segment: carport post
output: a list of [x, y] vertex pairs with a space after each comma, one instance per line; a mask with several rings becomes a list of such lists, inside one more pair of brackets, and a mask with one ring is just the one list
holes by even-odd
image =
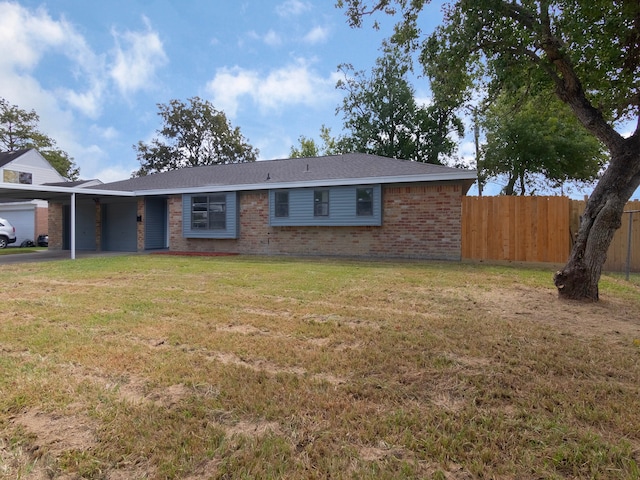
[[71, 256], [71, 260], [76, 258], [75, 246], [76, 234], [75, 230], [76, 226], [76, 194], [72, 192], [71, 197], [71, 210], [70, 233], [70, 240]]

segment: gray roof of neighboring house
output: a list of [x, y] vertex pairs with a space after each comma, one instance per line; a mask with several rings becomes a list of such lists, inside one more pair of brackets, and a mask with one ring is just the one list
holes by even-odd
[[31, 149], [22, 149], [14, 151], [6, 152], [0, 152], [0, 167], [2, 167], [13, 161], [24, 154]]
[[148, 190], [163, 191], [196, 189], [203, 187], [216, 187], [221, 188], [243, 186], [247, 189], [269, 188], [291, 184], [296, 186], [346, 183], [350, 181], [357, 183], [361, 180], [387, 182], [400, 181], [405, 182], [410, 181], [414, 178], [418, 181], [459, 180], [470, 186], [475, 179], [475, 171], [358, 153], [319, 157], [284, 159], [186, 168], [119, 181], [91, 187], [96, 190], [102, 189], [116, 191], [144, 192]]
[[43, 185], [54, 186], [72, 187], [91, 186], [100, 185], [103, 183], [96, 179], [91, 179], [87, 180], [82, 180], [62, 182], [51, 182]]

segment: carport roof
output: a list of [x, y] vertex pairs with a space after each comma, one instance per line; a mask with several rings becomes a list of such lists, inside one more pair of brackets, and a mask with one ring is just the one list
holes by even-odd
[[63, 200], [68, 199], [73, 193], [95, 198], [103, 196], [134, 196], [133, 192], [104, 190], [96, 191], [89, 188], [75, 187], [71, 187], [59, 185], [28, 185], [5, 183], [0, 183], [0, 198], [5, 199], [27, 199], [50, 200]]

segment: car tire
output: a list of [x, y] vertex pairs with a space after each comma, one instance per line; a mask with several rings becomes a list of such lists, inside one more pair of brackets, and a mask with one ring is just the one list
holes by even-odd
[[8, 244], [8, 240], [7, 237], [1, 236], [0, 237], [0, 249], [2, 249], [6, 248]]

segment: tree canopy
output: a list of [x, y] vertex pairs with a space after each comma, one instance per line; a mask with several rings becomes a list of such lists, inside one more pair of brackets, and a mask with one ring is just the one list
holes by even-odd
[[602, 144], [583, 127], [567, 106], [554, 97], [550, 91], [533, 96], [526, 93], [515, 97], [506, 93], [500, 94], [484, 111], [482, 122], [487, 140], [482, 149], [482, 162], [478, 167], [483, 178], [505, 177], [507, 181], [502, 193], [508, 195], [535, 193], [536, 189], [548, 185], [558, 189], [567, 183], [593, 182], [608, 158], [604, 154]]
[[343, 112], [344, 128], [348, 132], [340, 141], [340, 148], [344, 151], [356, 151], [409, 160], [439, 164], [454, 152], [456, 145], [449, 137], [452, 131], [462, 135], [462, 124], [451, 109], [444, 109], [438, 104], [423, 106], [417, 104], [414, 89], [409, 83], [406, 77], [411, 65], [410, 59], [397, 48], [390, 45], [385, 45], [383, 55], [378, 59], [370, 74], [363, 71], [357, 71], [349, 64], [343, 64], [338, 68], [344, 75], [344, 79], [338, 82], [337, 87], [346, 93], [342, 103], [337, 110]]
[[4, 151], [14, 151], [33, 148], [38, 150], [41, 155], [64, 177], [70, 180], [77, 180], [79, 176], [79, 170], [70, 156], [64, 151], [56, 147], [56, 141], [38, 130], [39, 117], [35, 110], [27, 111], [9, 103], [6, 99], [0, 97], [0, 148]]
[[[364, 18], [377, 12], [398, 13], [401, 19], [395, 27], [394, 40], [409, 49], [419, 48], [425, 72], [432, 80], [434, 95], [463, 100], [473, 86], [488, 80], [491, 89], [552, 88], [559, 99], [567, 105], [582, 125], [604, 145], [609, 155], [609, 162], [588, 200], [568, 263], [555, 276], [555, 283], [561, 297], [598, 299], [598, 284], [606, 253], [616, 229], [620, 226], [625, 204], [640, 184], [640, 41], [640, 2], [633, 0], [480, 0], [448, 1], [443, 22], [432, 34], [422, 34], [419, 20], [428, 1], [398, 0], [338, 0], [337, 5], [345, 8], [352, 26], [360, 26]], [[624, 135], [629, 127], [632, 135]]]
[[292, 158], [313, 157], [331, 155], [342, 153], [347, 153], [342, 151], [339, 142], [339, 140], [331, 136], [331, 129], [323, 124], [320, 129], [320, 139], [323, 143], [319, 146], [313, 138], [308, 138], [302, 135], [298, 138], [299, 146], [300, 147], [292, 146], [290, 150], [290, 157]]
[[248, 162], [256, 161], [259, 151], [251, 146], [241, 133], [239, 127], [232, 127], [225, 114], [217, 109], [209, 102], [198, 97], [189, 98], [187, 103], [175, 99], [166, 104], [157, 104], [163, 125], [157, 132], [158, 136], [148, 144], [141, 141], [134, 147], [141, 166], [132, 176], [138, 176], [195, 166]]

